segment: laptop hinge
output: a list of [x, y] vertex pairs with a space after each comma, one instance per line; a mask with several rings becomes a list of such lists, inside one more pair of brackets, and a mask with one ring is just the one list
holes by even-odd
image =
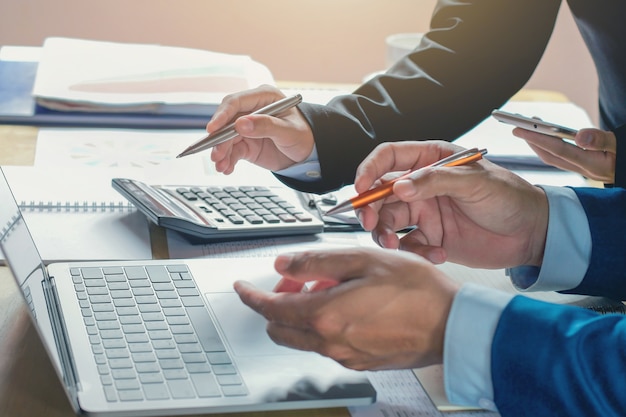
[[70, 346], [68, 342], [68, 338], [65, 324], [60, 313], [60, 303], [57, 294], [54, 278], [49, 277], [42, 281], [42, 285], [51, 322], [54, 338], [62, 369], [62, 374], [63, 381], [69, 392], [69, 397], [75, 410], [79, 410], [78, 401], [78, 390], [79, 388], [77, 374]]

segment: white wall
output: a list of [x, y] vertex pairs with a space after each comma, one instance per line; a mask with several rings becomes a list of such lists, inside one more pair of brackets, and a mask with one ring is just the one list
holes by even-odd
[[[435, 0], [158, 0], [0, 0], [0, 45], [40, 45], [46, 36], [66, 36], [115, 41], [157, 43], [206, 49], [224, 52], [247, 54], [268, 66], [278, 80], [358, 83], [367, 74], [383, 68], [385, 64], [385, 37], [395, 32], [426, 31]], [[559, 90], [590, 113], [593, 120], [597, 120], [595, 73], [591, 61], [565, 5], [546, 55], [529, 83], [529, 87]]]

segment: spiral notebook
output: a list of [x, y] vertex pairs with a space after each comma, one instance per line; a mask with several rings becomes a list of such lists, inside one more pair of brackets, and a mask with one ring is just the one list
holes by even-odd
[[45, 262], [89, 259], [102, 260], [152, 259], [148, 225], [145, 217], [110, 187], [110, 179], [113, 174], [110, 170], [89, 168], [82, 169], [46, 168], [27, 166], [4, 166], [3, 169], [26, 219]]

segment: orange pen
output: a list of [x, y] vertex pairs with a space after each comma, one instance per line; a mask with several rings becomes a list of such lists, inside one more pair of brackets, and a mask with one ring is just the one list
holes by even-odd
[[[376, 201], [380, 200], [393, 194], [393, 186], [395, 182], [406, 178], [416, 171], [412, 171], [383, 184], [380, 186], [369, 190], [339, 204], [326, 212], [325, 215], [333, 215], [343, 213], [351, 210], [355, 210]], [[425, 167], [442, 166], [450, 167], [454, 166], [465, 165], [480, 160], [487, 153], [487, 149], [478, 150], [479, 149], [475, 148], [464, 150], [456, 153]]]

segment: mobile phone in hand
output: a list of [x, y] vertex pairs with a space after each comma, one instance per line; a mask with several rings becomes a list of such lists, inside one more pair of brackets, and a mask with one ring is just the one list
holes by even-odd
[[501, 122], [509, 124], [528, 130], [560, 138], [573, 139], [577, 133], [578, 130], [541, 120], [542, 119], [528, 117], [521, 115], [499, 110], [493, 110], [492, 115], [494, 118]]

